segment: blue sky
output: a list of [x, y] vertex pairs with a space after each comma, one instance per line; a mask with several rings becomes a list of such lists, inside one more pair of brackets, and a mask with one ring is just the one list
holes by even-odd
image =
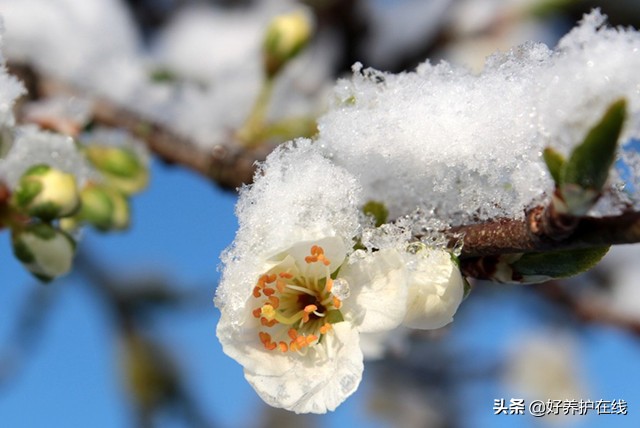
[[[118, 276], [164, 275], [177, 287], [201, 291], [203, 301], [200, 309], [164, 316], [158, 323], [164, 342], [169, 344], [200, 405], [213, 420], [223, 426], [251, 426], [262, 403], [244, 379], [241, 367], [223, 354], [215, 334], [218, 313], [212, 302], [218, 276], [219, 254], [233, 239], [237, 225], [234, 213], [235, 194], [220, 190], [200, 177], [180, 168], [167, 168], [155, 161], [152, 171], [153, 176], [149, 189], [133, 199], [133, 228], [124, 234], [103, 235], [87, 231], [80, 245], [91, 249], [93, 254]], [[0, 240], [0, 355], [6, 355], [6, 345], [20, 308], [34, 289], [47, 286], [53, 293], [53, 303], [40, 340], [11, 381], [0, 387], [0, 425], [14, 428], [64, 426], [121, 427], [132, 426], [132, 411], [120, 379], [117, 356], [117, 335], [108, 311], [76, 276], [59, 280], [44, 286], [31, 279], [11, 254], [8, 233], [0, 233]], [[345, 421], [356, 421], [365, 414], [357, 409], [358, 397], [327, 419], [331, 426], [340, 426]], [[377, 426], [372, 420], [366, 425]]]
[[[170, 168], [154, 163], [151, 187], [133, 200], [134, 224], [130, 232], [117, 235], [103, 235], [87, 232], [81, 243], [118, 276], [164, 275], [177, 287], [201, 291], [203, 302], [197, 310], [166, 315], [158, 321], [158, 327], [203, 410], [219, 425], [226, 427], [255, 426], [261, 410], [260, 400], [243, 378], [241, 367], [223, 354], [214, 334], [218, 313], [211, 302], [218, 277], [218, 255], [232, 241], [237, 225], [233, 211], [236, 195], [218, 189], [199, 177], [179, 168]], [[43, 327], [41, 340], [9, 382], [0, 386], [0, 425], [14, 428], [63, 426], [122, 427], [132, 426], [133, 411], [119, 377], [117, 353], [118, 338], [108, 311], [76, 276], [47, 285], [54, 303]], [[585, 329], [578, 338], [581, 359], [578, 363], [589, 385], [589, 399], [626, 399], [631, 410], [629, 416], [581, 418], [571, 427], [594, 427], [598, 426], [633, 427], [640, 422], [640, 341], [613, 328], [595, 326]], [[531, 311], [532, 305], [543, 305], [531, 295], [511, 286], [470, 295], [451, 329], [449, 347], [469, 355], [470, 365], [494, 357], [527, 332], [544, 324]], [[0, 241], [0, 355], [6, 355], [6, 346], [17, 314], [31, 292], [42, 286], [31, 279], [11, 255], [7, 233], [1, 233]], [[494, 398], [512, 398], [515, 393], [492, 381], [468, 382], [458, 391], [463, 422], [470, 427], [493, 427], [508, 426], [539, 427], [541, 421], [530, 417], [495, 417], [492, 410]], [[374, 373], [365, 369], [365, 378], [359, 391], [334, 413], [320, 418], [320, 426], [339, 427], [353, 425], [369, 427], [394, 426], [390, 421], [376, 420], [367, 414], [367, 397]], [[182, 426], [168, 421], [165, 426]]]

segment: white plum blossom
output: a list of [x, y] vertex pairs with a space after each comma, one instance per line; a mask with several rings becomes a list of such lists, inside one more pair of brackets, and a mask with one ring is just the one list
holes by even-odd
[[[360, 344], [360, 335], [395, 331], [406, 319], [421, 328], [436, 328], [449, 322], [462, 297], [462, 279], [448, 252], [426, 250], [420, 255], [406, 253], [408, 236], [402, 228], [386, 227], [375, 247], [363, 250], [359, 241], [367, 227], [361, 224], [361, 190], [351, 174], [322, 155], [322, 147], [308, 140], [300, 140], [275, 151], [261, 167], [252, 186], [242, 189], [237, 209], [240, 227], [233, 245], [223, 255], [223, 276], [216, 295], [216, 302], [222, 313], [217, 330], [224, 351], [244, 367], [245, 376], [257, 392], [268, 404], [300, 413], [322, 413], [334, 409], [358, 388], [363, 372], [363, 354]], [[411, 304], [406, 298], [412, 292], [419, 304]], [[435, 270], [433, 281], [426, 279], [431, 268]]]
[[418, 329], [436, 329], [444, 326], [453, 321], [453, 317], [464, 297], [464, 281], [460, 272], [450, 253], [445, 250], [422, 248], [414, 253], [407, 252], [405, 258], [409, 272], [408, 287], [407, 311], [403, 322], [405, 326]]
[[[259, 276], [248, 300], [245, 314], [239, 329], [232, 329], [224, 313], [218, 328], [218, 334], [225, 352], [243, 365], [246, 378], [268, 404], [301, 413], [322, 413], [334, 409], [356, 390], [361, 380], [363, 369], [363, 356], [359, 346], [359, 333], [381, 331], [395, 328], [402, 320], [406, 303], [405, 271], [403, 262], [398, 253], [391, 250], [381, 251], [342, 265], [346, 258], [346, 248], [341, 238], [329, 237], [316, 241], [299, 243], [265, 262], [265, 272]], [[334, 283], [341, 283], [340, 293], [333, 293]], [[338, 297], [346, 295], [345, 286], [350, 291], [344, 300]], [[341, 268], [336, 279], [331, 278]]]

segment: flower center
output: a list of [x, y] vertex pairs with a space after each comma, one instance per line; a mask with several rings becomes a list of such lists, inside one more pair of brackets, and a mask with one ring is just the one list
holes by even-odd
[[331, 291], [336, 283], [342, 288], [346, 288], [346, 281], [340, 279], [332, 280], [329, 268], [330, 262], [326, 257], [322, 247], [314, 245], [304, 260], [306, 265], [321, 264], [325, 267], [323, 276], [304, 276], [305, 266], [300, 269], [277, 267], [260, 276], [253, 290], [253, 297], [262, 303], [253, 310], [253, 316], [260, 320], [262, 328], [259, 332], [259, 339], [267, 350], [278, 349], [283, 352], [294, 351], [301, 351], [305, 348], [319, 343], [331, 330], [331, 325], [344, 320], [339, 310], [343, 302]]

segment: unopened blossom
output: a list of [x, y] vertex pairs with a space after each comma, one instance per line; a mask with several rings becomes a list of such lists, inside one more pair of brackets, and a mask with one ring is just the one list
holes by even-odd
[[12, 241], [14, 254], [31, 273], [41, 280], [47, 282], [65, 274], [70, 271], [75, 253], [75, 242], [68, 234], [45, 223], [36, 223], [17, 230], [12, 230]]
[[301, 11], [297, 11], [291, 13], [280, 15], [274, 18], [267, 29], [265, 37], [263, 50], [264, 54], [264, 66], [268, 77], [272, 77], [278, 73], [284, 65], [299, 53], [306, 45], [309, 41], [311, 34], [311, 23], [309, 17]]
[[16, 205], [30, 215], [38, 217], [46, 221], [73, 214], [78, 208], [80, 201], [75, 178], [74, 176], [44, 164], [38, 164], [30, 168], [22, 175], [14, 194], [14, 200]]
[[409, 290], [408, 288], [407, 310], [403, 322], [405, 326], [418, 329], [436, 329], [444, 326], [453, 321], [453, 317], [464, 297], [464, 281], [457, 265], [448, 251], [417, 246], [417, 251], [405, 253], [405, 259], [409, 270], [408, 277]]
[[268, 404], [300, 413], [322, 413], [334, 409], [358, 388], [363, 373], [363, 357], [359, 342], [359, 333], [389, 330], [399, 325], [403, 318], [406, 306], [406, 271], [400, 253], [394, 250], [384, 250], [368, 254], [363, 252], [347, 256], [347, 246], [341, 237], [326, 237], [312, 241], [300, 242], [264, 261], [264, 271], [255, 278], [255, 284], [247, 292], [244, 319], [233, 319], [232, 313], [222, 309], [222, 317], [218, 326], [218, 336], [226, 353], [243, 365], [246, 377], [258, 393]]

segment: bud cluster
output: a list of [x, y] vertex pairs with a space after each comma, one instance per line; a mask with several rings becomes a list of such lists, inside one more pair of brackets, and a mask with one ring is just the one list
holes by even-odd
[[[14, 255], [37, 279], [47, 282], [67, 273], [71, 268], [76, 246], [75, 231], [84, 225], [89, 225], [102, 232], [124, 230], [129, 226], [130, 217], [129, 198], [144, 188], [148, 181], [148, 171], [146, 157], [135, 149], [130, 138], [114, 143], [106, 130], [82, 135], [72, 146], [89, 173], [83, 175], [80, 171], [56, 161], [54, 145], [50, 146], [50, 162], [39, 162], [26, 167], [15, 183], [0, 184], [0, 227], [10, 228]], [[20, 138], [9, 138], [7, 154], [2, 160], [6, 169], [23, 167], [29, 164], [28, 150], [23, 147], [30, 143], [29, 136], [51, 138], [54, 134], [37, 131]], [[21, 156], [15, 155], [21, 150], [26, 151]]]

